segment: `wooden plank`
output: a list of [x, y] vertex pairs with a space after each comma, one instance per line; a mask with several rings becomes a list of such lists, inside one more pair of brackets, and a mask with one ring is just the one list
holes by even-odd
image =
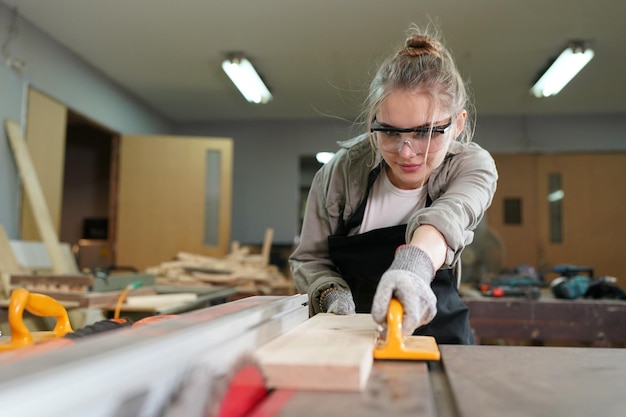
[[16, 258], [7, 235], [2, 225], [0, 225], [0, 272], [2, 272], [10, 274], [24, 272], [24, 270]]
[[11, 247], [10, 242], [2, 225], [0, 225], [0, 296], [7, 297], [8, 299], [10, 292], [10, 274], [16, 273], [20, 273], [24, 271], [20, 264], [19, 264]]
[[126, 306], [133, 307], [138, 307], [146, 309], [156, 309], [183, 304], [195, 301], [198, 297], [196, 293], [178, 293], [174, 294], [164, 294], [150, 295], [132, 296], [126, 297]]
[[373, 359], [372, 354], [376, 339], [376, 325], [369, 314], [359, 314], [344, 316], [329, 314], [318, 314], [295, 328], [257, 350], [255, 356], [259, 362], [270, 387], [333, 391], [358, 391], [364, 388], [372, 367]]
[[20, 127], [15, 121], [6, 119], [5, 126], [7, 133], [24, 186], [32, 208], [39, 232], [46, 247], [54, 272], [58, 274], [70, 273], [71, 269], [66, 264], [64, 256], [60, 246], [59, 241], [41, 186], [39, 182], [27, 148], [24, 141]]
[[263, 266], [267, 266], [269, 263], [271, 249], [274, 232], [273, 228], [267, 228], [265, 234], [261, 254], [261, 261]]
[[[27, 94], [27, 113], [25, 131], [25, 144], [28, 150], [34, 168], [37, 173], [46, 205], [49, 211], [55, 233], [60, 236], [60, 229], [62, 213], [63, 189], [66, 143], [67, 107], [62, 103], [34, 88], [30, 87]], [[37, 214], [31, 205], [26, 201], [30, 198], [24, 194], [22, 200], [20, 235], [22, 240], [42, 240], [43, 236], [39, 230], [36, 218]]]
[[[87, 308], [106, 308], [110, 306], [115, 306], [120, 296], [122, 291], [92, 292], [80, 293], [82, 292], [48, 291], [41, 290], [36, 292], [47, 295], [59, 301], [74, 301], [79, 303], [80, 307]], [[156, 290], [153, 288], [138, 288], [128, 292], [128, 296], [141, 295], [152, 295], [156, 294]]]
[[33, 275], [13, 274], [10, 278], [10, 284], [14, 287], [22, 287], [32, 291], [44, 290], [47, 291], [77, 292], [87, 292], [90, 286], [93, 284], [94, 278], [88, 275]]
[[626, 349], [586, 348], [527, 347], [519, 346], [464, 346], [442, 345], [441, 349], [444, 367], [461, 417], [513, 417], [546, 416], [556, 417], [585, 416], [622, 417], [626, 408], [626, 396], [622, 393], [626, 376]]
[[[272, 416], [283, 417], [342, 417], [350, 416], [369, 417], [387, 416], [392, 417], [434, 417], [443, 414], [437, 414], [432, 399], [435, 393], [430, 383], [426, 361], [375, 361], [364, 392], [329, 392], [296, 390], [285, 400], [288, 390], [274, 390], [261, 406], [250, 417]], [[280, 413], [273, 413], [268, 410], [280, 409]]]

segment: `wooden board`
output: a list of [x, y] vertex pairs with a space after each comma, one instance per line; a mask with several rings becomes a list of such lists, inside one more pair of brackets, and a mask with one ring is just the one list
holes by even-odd
[[197, 300], [198, 298], [197, 294], [193, 293], [178, 293], [176, 294], [164, 294], [150, 295], [130, 296], [125, 299], [126, 306], [135, 307], [156, 309], [183, 304]]
[[525, 347], [515, 346], [464, 346], [442, 345], [441, 349], [444, 367], [461, 417], [513, 417], [546, 416], [554, 417], [587, 416], [620, 417], [625, 416], [626, 400], [623, 391], [626, 378], [626, 349], [586, 348]]
[[14, 120], [5, 120], [5, 125], [7, 133], [24, 186], [26, 192], [30, 203], [39, 232], [46, 247], [54, 272], [58, 274], [71, 273], [71, 268], [67, 265], [65, 255], [63, 254], [50, 212], [40, 183], [21, 132], [20, 126]]
[[369, 314], [359, 314], [344, 316], [329, 314], [318, 314], [276, 339], [258, 349], [255, 354], [270, 387], [332, 391], [358, 391], [364, 388], [372, 368], [373, 358], [372, 354], [376, 339], [376, 325]]
[[43, 275], [39, 274], [35, 275], [13, 274], [10, 277], [10, 283], [12, 287], [21, 287], [29, 290], [35, 292], [39, 290], [69, 292], [87, 292], [94, 280], [93, 276], [87, 275]]
[[[53, 298], [59, 301], [73, 301], [78, 302], [80, 307], [85, 308], [106, 308], [109, 306], [115, 306], [120, 296], [122, 291], [92, 292], [81, 293], [79, 292], [68, 292], [46, 291], [36, 291], [39, 293], [51, 296]], [[143, 295], [153, 295], [157, 292], [154, 288], [138, 288], [128, 292], [128, 296]]]
[[432, 399], [436, 394], [431, 383], [426, 363], [422, 361], [375, 361], [364, 392], [335, 392], [275, 390], [264, 401], [259, 411], [255, 409], [255, 416], [275, 415], [271, 410], [280, 409], [279, 417], [346, 417], [350, 416], [367, 417], [426, 417], [445, 416], [449, 414], [438, 414]]
[[10, 277], [9, 279], [10, 274], [23, 272], [23, 268], [19, 264], [11, 247], [10, 242], [2, 225], [0, 225], [0, 296], [9, 298]]
[[2, 225], [0, 225], [0, 272], [8, 273], [10, 274], [17, 273], [25, 271], [24, 270], [19, 263], [12, 249], [10, 242]]
[[[36, 89], [28, 87], [26, 124], [24, 136], [26, 145], [43, 192], [43, 197], [49, 211], [55, 233], [60, 237], [60, 231], [63, 195], [63, 182], [66, 146], [67, 107], [62, 103]], [[44, 237], [39, 228], [37, 219], [35, 218], [38, 214], [29, 202], [30, 197], [24, 194], [22, 201], [20, 235], [21, 239], [26, 240], [41, 241]]]

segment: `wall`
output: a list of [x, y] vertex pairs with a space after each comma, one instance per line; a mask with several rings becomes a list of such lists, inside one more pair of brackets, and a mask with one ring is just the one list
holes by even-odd
[[[126, 134], [135, 133], [169, 133], [170, 124], [162, 117], [140, 102], [88, 64], [23, 19], [19, 19], [19, 33], [10, 43], [10, 55], [26, 62], [26, 68], [20, 73], [5, 65], [4, 56], [0, 64], [0, 120], [13, 119], [24, 125], [24, 111], [27, 86], [31, 85], [60, 101], [77, 112], [114, 131]], [[19, 233], [19, 211], [21, 196], [19, 179], [11, 150], [2, 125], [0, 132], [0, 222], [11, 239], [17, 238]], [[0, 4], [0, 44], [4, 45], [7, 38], [12, 11], [3, 4]]]
[[[26, 22], [20, 20], [20, 35], [11, 44], [12, 54], [27, 61], [26, 71], [21, 76], [0, 63], [0, 117], [23, 121], [24, 92], [26, 85], [31, 84], [64, 103], [74, 110], [115, 131], [126, 134], [175, 134], [230, 137], [235, 138], [233, 190], [232, 239], [247, 243], [261, 243], [267, 226], [275, 229], [274, 242], [291, 243], [297, 232], [299, 180], [299, 156], [311, 155], [320, 150], [337, 150], [336, 141], [351, 137], [352, 127], [349, 123], [330, 118], [315, 120], [236, 123], [190, 124], [173, 126], [80, 59]], [[480, 115], [475, 139], [486, 148], [497, 153], [536, 152], [626, 151], [626, 114], [600, 114], [595, 115], [545, 116], [498, 116]], [[10, 149], [2, 128], [0, 134], [0, 221], [11, 238], [17, 238], [20, 194], [18, 177]], [[0, 45], [6, 38], [11, 10], [0, 4]]]
[[498, 153], [537, 152], [544, 153], [567, 152], [583, 152], [626, 151], [626, 113], [616, 113], [614, 114], [583, 114], [539, 116], [498, 116], [480, 115], [476, 130], [475, 140], [491, 152]]
[[[265, 227], [272, 227], [276, 230], [274, 241], [284, 243], [292, 242], [297, 231], [299, 180], [298, 162], [301, 155], [311, 155], [320, 150], [333, 151], [337, 149], [336, 141], [349, 138], [356, 129], [348, 123], [333, 119], [325, 119], [316, 121], [300, 121], [200, 124], [178, 126], [174, 128], [179, 134], [205, 136], [227, 136], [235, 139], [233, 219], [232, 238], [244, 242], [261, 242]], [[476, 129], [475, 140], [487, 149], [496, 153], [543, 152], [626, 151], [626, 114], [605, 115], [538, 116], [530, 117], [480, 116]]]
[[336, 141], [348, 138], [353, 127], [349, 123], [333, 119], [318, 120], [204, 124], [189, 124], [175, 128], [178, 134], [194, 136], [225, 136], [234, 138], [232, 239], [245, 243], [259, 243], [263, 240], [265, 229], [269, 227], [274, 229], [274, 243], [289, 244], [293, 242], [298, 229], [298, 213], [300, 182], [299, 165], [299, 155], [313, 155], [320, 150], [335, 151], [337, 147]]

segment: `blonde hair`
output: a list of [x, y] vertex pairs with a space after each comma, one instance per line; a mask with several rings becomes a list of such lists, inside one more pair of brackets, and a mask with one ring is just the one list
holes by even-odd
[[421, 30], [417, 25], [411, 25], [408, 31], [408, 37], [401, 49], [383, 61], [371, 82], [363, 113], [364, 121], [368, 131], [378, 109], [390, 93], [400, 90], [416, 91], [427, 94], [430, 98], [432, 103], [440, 108], [450, 112], [453, 117], [465, 109], [468, 115], [462, 132], [458, 135], [457, 140], [463, 143], [469, 143], [472, 139], [474, 131], [473, 107], [470, 102], [466, 85], [459, 72], [451, 54], [438, 39], [436, 31], [431, 35], [432, 29]]

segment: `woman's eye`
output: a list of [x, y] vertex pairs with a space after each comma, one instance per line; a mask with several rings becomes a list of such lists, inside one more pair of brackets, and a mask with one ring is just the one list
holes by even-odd
[[390, 137], [398, 137], [400, 135], [399, 132], [391, 130], [390, 130], [382, 132], [387, 136]]
[[[421, 139], [428, 138], [430, 135], [430, 131], [428, 130], [419, 130], [414, 132], [414, 137], [417, 139]], [[433, 135], [434, 137], [434, 134]]]
[[414, 138], [417, 139], [429, 139], [427, 138], [434, 139], [439, 138], [442, 134], [439, 132], [435, 130], [425, 129], [425, 130], [414, 131]]

